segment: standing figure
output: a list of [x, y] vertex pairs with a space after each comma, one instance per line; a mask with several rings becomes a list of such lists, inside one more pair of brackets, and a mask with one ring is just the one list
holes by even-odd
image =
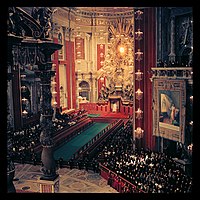
[[175, 118], [175, 111], [176, 109], [174, 104], [172, 104], [170, 109], [171, 111], [170, 117], [170, 121], [172, 124]]
[[48, 38], [49, 36], [50, 30], [51, 32], [52, 24], [51, 20], [53, 13], [54, 13], [58, 10], [56, 9], [52, 10], [48, 7], [33, 7], [31, 12], [31, 16], [37, 21], [38, 21], [41, 26], [43, 30], [43, 37]]
[[117, 112], [117, 104], [115, 103], [113, 103], [113, 107], [112, 111], [115, 112]]

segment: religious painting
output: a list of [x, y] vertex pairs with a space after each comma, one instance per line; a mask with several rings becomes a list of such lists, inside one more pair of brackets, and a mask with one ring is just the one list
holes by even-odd
[[185, 115], [186, 92], [185, 84], [185, 80], [167, 79], [155, 79], [153, 82], [154, 87], [153, 104], [153, 121], [154, 119], [153, 128], [153, 133], [155, 136], [159, 136], [168, 139], [184, 143], [184, 137]]
[[180, 124], [180, 118], [179, 114], [180, 108], [180, 92], [176, 91], [171, 91], [159, 90], [159, 107], [160, 105], [159, 111], [160, 109], [159, 118], [159, 122], [166, 123], [170, 125], [179, 126]]

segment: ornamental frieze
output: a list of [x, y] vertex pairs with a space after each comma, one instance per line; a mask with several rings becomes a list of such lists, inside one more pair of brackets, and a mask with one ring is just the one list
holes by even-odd
[[45, 58], [45, 56], [38, 47], [35, 46], [31, 47], [21, 47], [15, 46], [13, 49], [13, 61], [15, 65], [18, 64], [20, 64], [24, 66], [32, 64], [30, 65], [44, 64], [46, 63]]

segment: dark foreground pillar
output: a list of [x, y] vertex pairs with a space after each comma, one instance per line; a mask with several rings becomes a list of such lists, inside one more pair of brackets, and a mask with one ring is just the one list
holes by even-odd
[[57, 46], [59, 45], [52, 43], [48, 42], [46, 43], [41, 44], [40, 49], [44, 56], [42, 61], [38, 66], [38, 70], [36, 73], [41, 80], [41, 87], [40, 110], [40, 114], [41, 112], [40, 120], [41, 130], [40, 141], [43, 148], [42, 151], [41, 158], [43, 167], [42, 165], [41, 172], [42, 170], [43, 174], [40, 179], [40, 192], [44, 193], [45, 192], [47, 193], [58, 192], [59, 188], [59, 176], [56, 172], [56, 166], [53, 154], [54, 152], [54, 143], [52, 137], [52, 125], [53, 109], [51, 105], [51, 100], [52, 96], [51, 91], [51, 79], [55, 74], [55, 73], [52, 69], [51, 54], [56, 50], [60, 49], [61, 46]]

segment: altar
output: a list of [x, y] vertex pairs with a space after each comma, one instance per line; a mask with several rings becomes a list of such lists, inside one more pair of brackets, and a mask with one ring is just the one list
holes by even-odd
[[110, 112], [116, 112], [114, 113], [120, 112], [121, 96], [109, 96], [108, 100], [109, 99], [110, 108]]

